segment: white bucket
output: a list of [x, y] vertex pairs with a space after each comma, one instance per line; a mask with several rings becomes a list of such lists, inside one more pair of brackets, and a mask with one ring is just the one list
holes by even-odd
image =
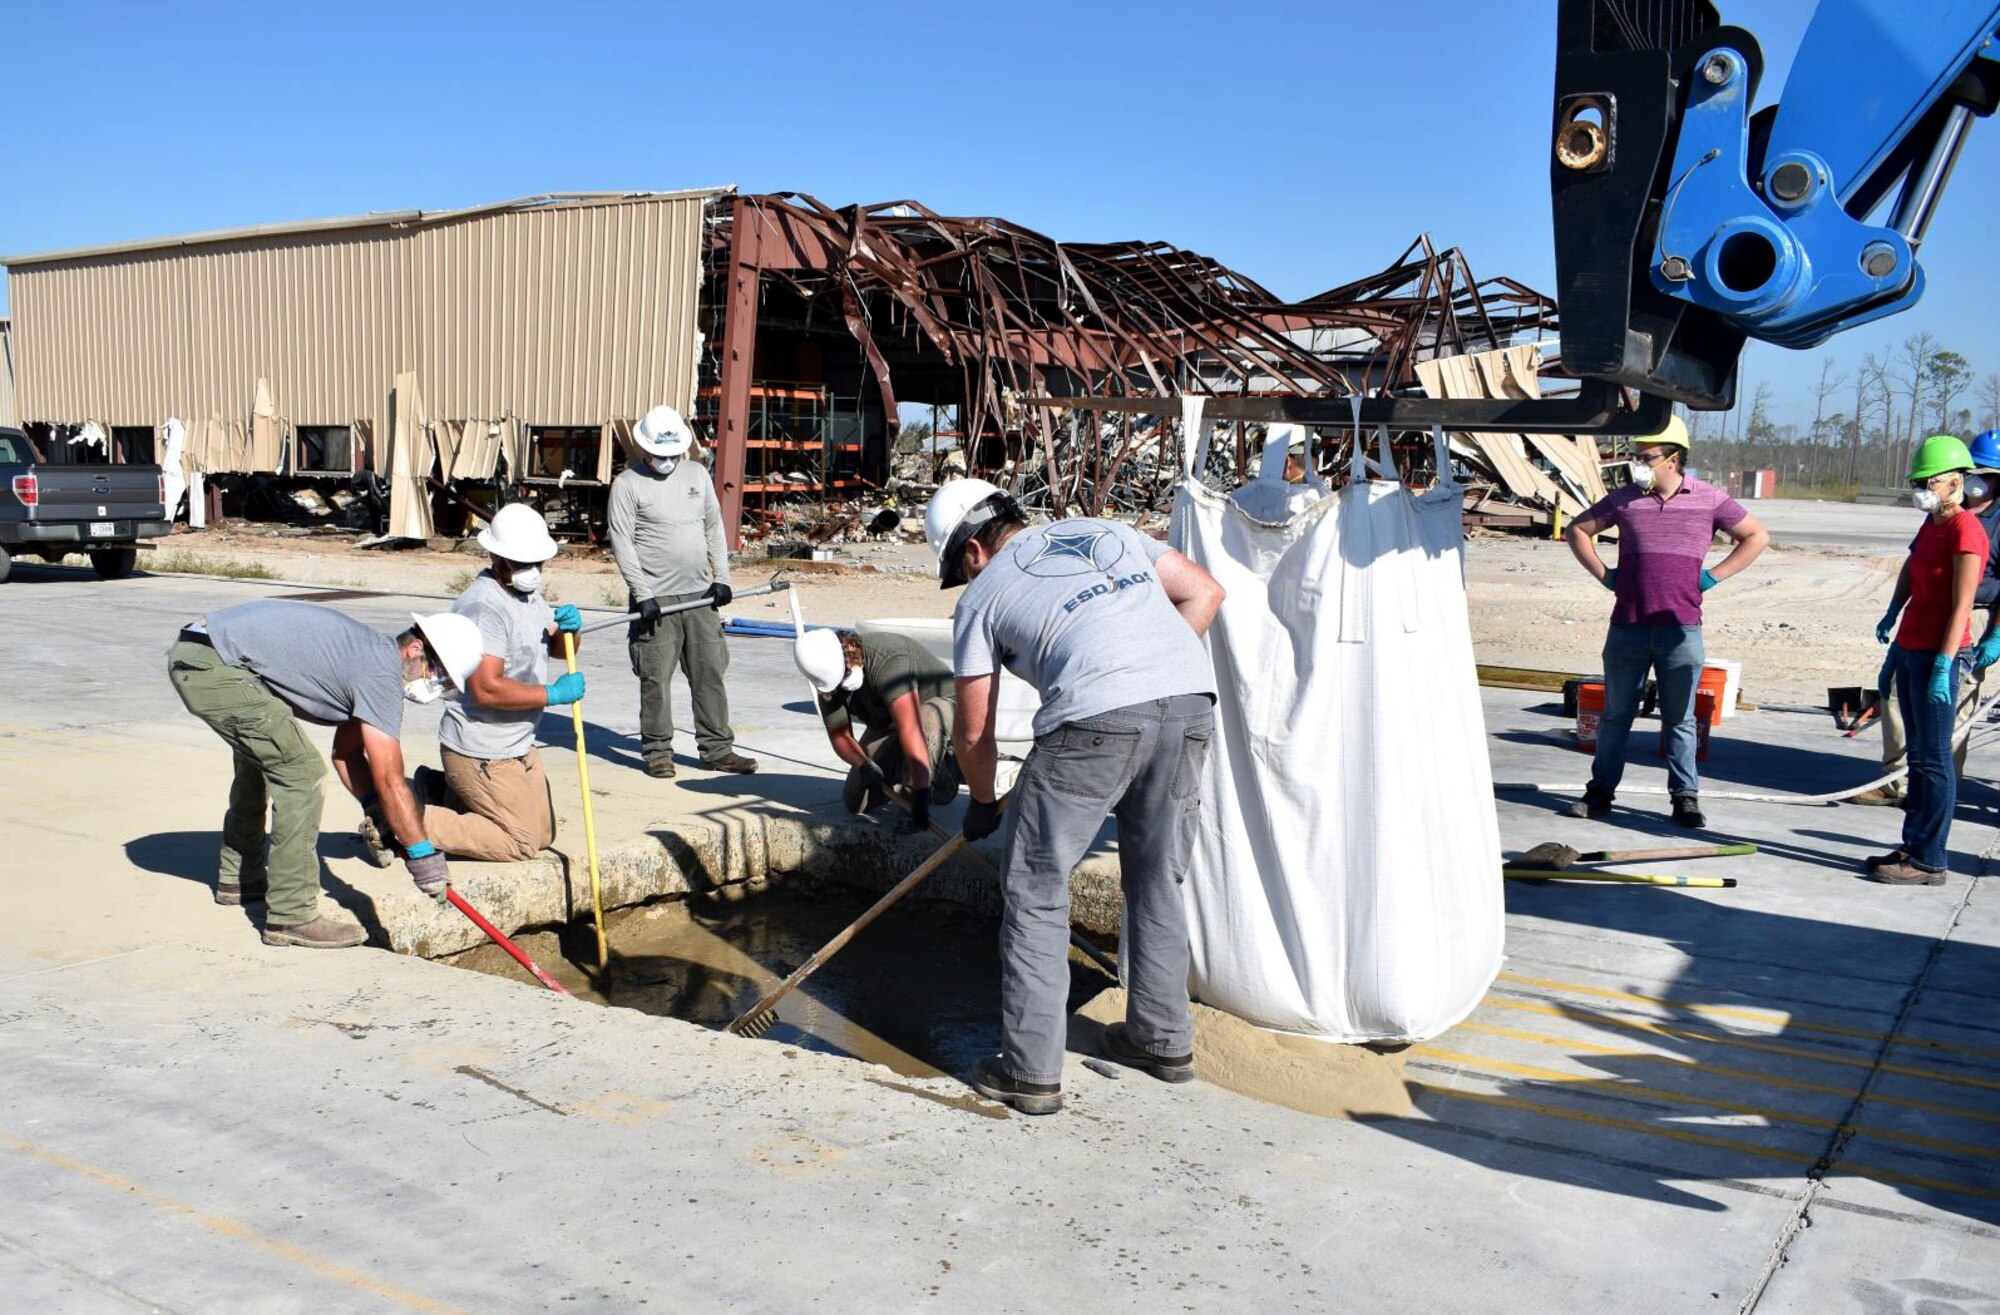
[[1705, 658], [1703, 666], [1718, 668], [1725, 672], [1725, 680], [1720, 715], [1724, 720], [1737, 716], [1742, 668], [1741, 660]]

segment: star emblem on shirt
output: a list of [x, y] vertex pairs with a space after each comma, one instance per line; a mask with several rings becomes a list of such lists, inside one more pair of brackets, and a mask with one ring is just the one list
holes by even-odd
[[1031, 566], [1044, 560], [1072, 558], [1095, 568], [1096, 545], [1109, 535], [1107, 531], [1085, 531], [1051, 532], [1046, 535], [1037, 554], [1027, 565]]

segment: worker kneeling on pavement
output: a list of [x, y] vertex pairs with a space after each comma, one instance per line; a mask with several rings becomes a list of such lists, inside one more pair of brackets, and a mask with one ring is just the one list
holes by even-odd
[[1060, 1110], [1068, 989], [1069, 876], [1115, 811], [1124, 913], [1123, 945], [1129, 994], [1127, 1019], [1104, 1034], [1109, 1057], [1171, 1083], [1193, 1078], [1189, 929], [1180, 886], [1197, 820], [1216, 686], [1202, 637], [1223, 601], [1224, 590], [1208, 572], [1182, 554], [1113, 521], [1080, 518], [1030, 529], [1015, 500], [981, 479], [950, 481], [931, 499], [924, 525], [946, 589], [971, 582], [954, 610], [957, 763], [972, 797], [962, 827], [967, 839], [980, 840], [998, 829], [995, 723], [1002, 666], [1034, 686], [1043, 700], [1034, 721], [1035, 743], [1013, 792], [1004, 861], [1004, 909], [1000, 940], [1003, 1054], [979, 1061], [970, 1081], [976, 1091], [1033, 1115]]
[[[564, 632], [579, 632], [582, 618], [575, 605], [552, 606], [541, 594], [542, 568], [559, 550], [539, 512], [523, 502], [503, 506], [477, 538], [491, 561], [454, 604], [453, 612], [475, 624], [481, 648], [462, 695], [447, 704], [439, 725], [442, 774], [420, 767], [416, 780], [426, 829], [435, 845], [448, 856], [485, 861], [517, 861], [531, 857], [555, 840], [554, 809], [535, 734], [543, 710], [575, 703], [585, 696], [585, 677], [573, 671], [549, 680], [549, 659], [564, 655]], [[386, 867], [394, 856], [377, 820], [364, 818], [362, 835], [376, 863]]]
[[[1623, 772], [1626, 745], [1650, 669], [1657, 681], [1673, 821], [1692, 829], [1704, 829], [1696, 761], [1695, 697], [1703, 665], [1702, 598], [1705, 592], [1749, 566], [1768, 544], [1769, 534], [1733, 497], [1685, 472], [1690, 442], [1684, 422], [1674, 415], [1660, 434], [1635, 440], [1630, 482], [1590, 507], [1567, 531], [1568, 542], [1579, 564], [1616, 596], [1603, 651], [1605, 699], [1591, 776], [1584, 798], [1567, 807], [1568, 816], [1598, 818], [1607, 815]], [[1594, 536], [1612, 527], [1620, 531], [1618, 565], [1607, 568], [1597, 554]], [[1732, 550], [1711, 570], [1703, 563], [1718, 530], [1735, 541]]]
[[[659, 405], [635, 425], [632, 439], [644, 454], [614, 480], [609, 500], [608, 529], [614, 558], [639, 618], [629, 629], [629, 657], [641, 691], [640, 729], [646, 772], [657, 778], [673, 778], [671, 683], [677, 665], [687, 671], [699, 762], [713, 771], [754, 773], [757, 761], [735, 751], [725, 687], [728, 651], [717, 609], [731, 602], [728, 554], [720, 508], [708, 470], [688, 456], [693, 433], [675, 408]], [[664, 613], [675, 605], [703, 600], [710, 606]]]
[[340, 781], [358, 800], [376, 799], [387, 826], [404, 850], [406, 868], [421, 891], [442, 899], [448, 882], [448, 863], [429, 837], [405, 777], [399, 738], [404, 701], [434, 702], [449, 686], [464, 689], [478, 653], [477, 629], [469, 619], [449, 613], [413, 617], [414, 626], [392, 639], [328, 607], [273, 599], [225, 608], [185, 627], [168, 651], [168, 673], [183, 704], [234, 750], [235, 771], [225, 820], [215, 900], [228, 906], [264, 900], [268, 911], [261, 938], [268, 944], [334, 949], [361, 944], [367, 935], [357, 923], [319, 912], [318, 841], [326, 766], [297, 724], [299, 718], [334, 727], [332, 759]]
[[[849, 765], [843, 800], [852, 813], [870, 812], [888, 801], [891, 786], [904, 788], [909, 813], [898, 821], [898, 831], [913, 832], [928, 829], [931, 806], [948, 804], [957, 796], [959, 781], [951, 744], [956, 710], [952, 671], [915, 639], [883, 631], [862, 636], [853, 631], [822, 629], [803, 632], [794, 643], [795, 662], [817, 692], [819, 709], [834, 751]], [[865, 727], [858, 742], [852, 726], [856, 717]]]

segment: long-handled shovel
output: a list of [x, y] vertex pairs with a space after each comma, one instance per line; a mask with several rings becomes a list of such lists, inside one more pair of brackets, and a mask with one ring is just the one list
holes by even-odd
[[496, 944], [547, 987], [560, 994], [570, 994], [566, 989], [453, 889], [448, 884], [445, 891], [448, 901], [471, 921]]
[[[594, 812], [588, 776], [588, 756], [582, 703], [581, 698], [572, 704], [577, 766], [580, 786], [593, 911], [597, 967], [600, 972], [607, 967], [608, 953], [603, 920], [598, 854], [594, 828]], [[567, 671], [577, 673], [575, 634], [566, 630], [563, 634]]]
[[1737, 885], [1736, 878], [1610, 872], [1593, 870], [1518, 868], [1509, 866], [1501, 870], [1504, 878], [1540, 883], [1552, 880], [1574, 880], [1646, 885], [1709, 888], [1732, 888]]
[[1757, 846], [1748, 844], [1676, 847], [1611, 851], [1581, 852], [1569, 846], [1554, 842], [1543, 842], [1508, 862], [1507, 866], [1517, 868], [1567, 869], [1578, 863], [1590, 864], [1665, 861], [1715, 857], [1751, 855], [1757, 852]]
[[[856, 935], [961, 850], [968, 843], [962, 833], [951, 837], [928, 858], [900, 881], [847, 927], [838, 933], [780, 984], [727, 1027], [730, 1033], [753, 1038], [765, 1035], [775, 1023], [775, 1006], [849, 943]], [[999, 805], [1003, 811], [1008, 801], [1002, 799]]]

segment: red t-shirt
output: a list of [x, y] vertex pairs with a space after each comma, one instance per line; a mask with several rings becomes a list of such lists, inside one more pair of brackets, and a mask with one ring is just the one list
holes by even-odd
[[[1913, 542], [1908, 562], [1911, 592], [1896, 638], [1898, 646], [1912, 650], [1937, 652], [1952, 611], [1952, 581], [1958, 555], [1972, 554], [1984, 567], [1989, 547], [1987, 535], [1977, 516], [1962, 510], [1943, 522], [1927, 517]], [[1964, 632], [1955, 646], [1962, 649], [1972, 642], [1969, 618]]]

